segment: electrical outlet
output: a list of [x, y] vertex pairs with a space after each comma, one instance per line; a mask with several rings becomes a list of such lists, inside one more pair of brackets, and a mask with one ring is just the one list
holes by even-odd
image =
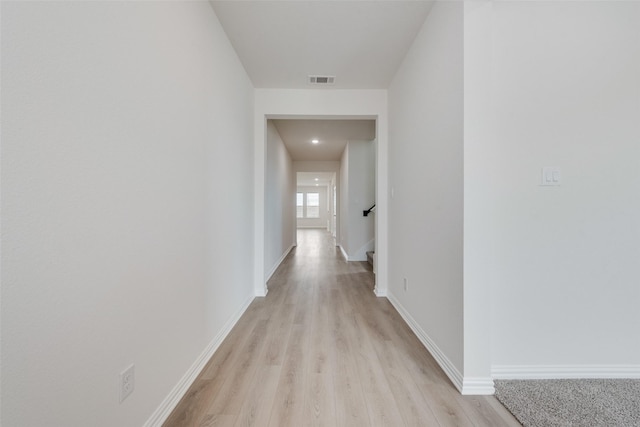
[[409, 291], [408, 290], [408, 280], [409, 279], [405, 278], [403, 280], [403, 287], [405, 292]]
[[135, 365], [133, 364], [120, 373], [120, 404], [134, 391], [135, 385]]

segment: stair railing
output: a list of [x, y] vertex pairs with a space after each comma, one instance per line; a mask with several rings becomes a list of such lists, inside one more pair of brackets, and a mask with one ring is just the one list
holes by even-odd
[[363, 210], [363, 216], [365, 216], [365, 217], [369, 215], [369, 213], [374, 212], [375, 212], [376, 203], [367, 210]]

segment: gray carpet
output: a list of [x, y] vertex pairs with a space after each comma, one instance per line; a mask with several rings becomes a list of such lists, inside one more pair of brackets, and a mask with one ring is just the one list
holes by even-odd
[[582, 379], [578, 380], [495, 380], [496, 398], [526, 427], [625, 427], [640, 426], [640, 380], [598, 379]]

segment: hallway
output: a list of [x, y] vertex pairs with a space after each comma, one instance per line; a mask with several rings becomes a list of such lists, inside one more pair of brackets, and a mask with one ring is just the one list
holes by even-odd
[[323, 426], [518, 426], [517, 421], [491, 396], [460, 396], [440, 368], [386, 299], [376, 297], [373, 292], [373, 275], [368, 263], [346, 262], [326, 230], [298, 230], [298, 243], [268, 283], [269, 291], [265, 298], [256, 298], [218, 350], [167, 421], [164, 426], [272, 426], [277, 427], [310, 425]]

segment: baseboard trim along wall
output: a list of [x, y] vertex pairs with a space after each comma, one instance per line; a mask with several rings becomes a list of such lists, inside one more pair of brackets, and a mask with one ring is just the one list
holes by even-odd
[[404, 320], [423, 345], [431, 354], [461, 394], [466, 395], [490, 395], [495, 393], [493, 378], [464, 378], [454, 365], [422, 328], [418, 324], [396, 298], [390, 292], [387, 297], [388, 299]]
[[431, 354], [461, 394], [466, 395], [491, 395], [495, 393], [493, 378], [464, 378], [454, 365], [422, 328], [417, 323], [399, 301], [395, 298], [393, 294], [389, 293], [387, 297], [388, 299], [404, 320], [423, 345]]
[[239, 310], [230, 318], [221, 330], [212, 341], [205, 349], [160, 405], [146, 422], [143, 427], [161, 427], [175, 408], [216, 351], [254, 299], [255, 295], [251, 295], [243, 304]]
[[395, 297], [392, 293], [388, 293], [388, 299], [404, 320], [423, 345], [431, 354], [459, 391], [462, 391], [463, 381], [463, 376], [429, 336], [417, 323], [409, 313]]
[[340, 249], [345, 260], [349, 262], [363, 262], [367, 261], [366, 255], [366, 251], [363, 255], [359, 255], [357, 254], [353, 256], [349, 256], [345, 250], [342, 246], [343, 245], [337, 245]]
[[283, 254], [279, 259], [274, 265], [271, 270], [267, 276], [265, 280], [265, 283], [269, 281], [269, 280], [273, 275], [281, 264], [291, 251], [296, 245], [292, 244]]
[[348, 255], [342, 246], [343, 245], [337, 245], [340, 249], [343, 256], [345, 260], [345, 261], [349, 261], [349, 257]]
[[604, 378], [640, 379], [640, 365], [493, 365], [491, 370], [493, 379], [564, 379], [587, 378], [593, 379]]
[[463, 383], [462, 390], [460, 390], [461, 394], [466, 395], [491, 395], [495, 394], [495, 391], [493, 378], [477, 377], [463, 377]]

